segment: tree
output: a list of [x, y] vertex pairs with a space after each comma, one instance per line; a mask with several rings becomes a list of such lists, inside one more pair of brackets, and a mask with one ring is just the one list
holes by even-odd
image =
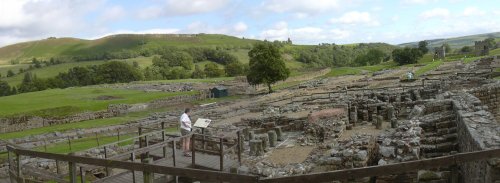
[[451, 53], [452, 50], [451, 49], [450, 45], [447, 43], [445, 43], [442, 45], [445, 49], [445, 53], [448, 53], [446, 54]]
[[494, 49], [496, 45], [495, 39], [490, 37], [490, 38], [485, 39], [484, 41], [488, 43], [488, 47], [491, 49]]
[[418, 44], [418, 49], [424, 54], [428, 53], [429, 49], [427, 48], [428, 44], [428, 42], [426, 41], [420, 41]]
[[271, 85], [281, 80], [286, 80], [290, 74], [290, 70], [286, 66], [279, 49], [276, 45], [268, 42], [264, 42], [262, 43], [257, 43], [254, 47], [248, 54], [250, 58], [249, 65], [249, 72], [247, 76], [248, 82], [253, 85], [262, 84], [267, 84], [270, 94], [272, 91]]
[[141, 80], [143, 76], [142, 75], [139, 71], [139, 70], [124, 62], [114, 61], [112, 61], [98, 66], [96, 72], [96, 84], [109, 83], [125, 83], [133, 81]]
[[194, 78], [205, 78], [205, 72], [201, 69], [199, 65], [195, 65], [195, 67], [191, 77]]
[[133, 67], [136, 68], [140, 68], [139, 63], [137, 61], [133, 61]]
[[420, 59], [423, 55], [419, 48], [412, 48], [406, 47], [402, 49], [395, 49], [392, 53], [393, 58], [395, 62], [396, 62], [400, 65], [410, 64], [417, 63], [418, 59]]
[[220, 77], [224, 75], [224, 70], [219, 68], [219, 67], [216, 63], [210, 62], [205, 65], [204, 71], [207, 77]]
[[463, 53], [468, 53], [473, 51], [472, 47], [468, 46], [465, 46], [463, 47], [459, 50]]
[[11, 77], [15, 75], [15, 73], [11, 70], [9, 69], [7, 73], [6, 77]]
[[240, 76], [245, 74], [245, 69], [243, 64], [239, 62], [234, 62], [226, 65], [225, 70], [228, 76]]
[[0, 81], [0, 96], [6, 96], [11, 95], [11, 88], [9, 84], [5, 81]]

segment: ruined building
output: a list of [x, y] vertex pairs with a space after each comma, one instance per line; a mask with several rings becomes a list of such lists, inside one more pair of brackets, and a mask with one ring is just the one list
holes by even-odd
[[481, 56], [488, 55], [489, 53], [489, 46], [488, 42], [484, 41], [475, 41], [475, 55], [477, 56]]
[[435, 47], [434, 50], [434, 59], [444, 59], [446, 55], [445, 50], [446, 50], [444, 46], [440, 46], [442, 47]]

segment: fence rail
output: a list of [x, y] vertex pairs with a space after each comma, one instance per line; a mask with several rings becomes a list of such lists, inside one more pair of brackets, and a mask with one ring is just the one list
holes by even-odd
[[[435, 158], [426, 159], [379, 166], [375, 166], [334, 171], [276, 178], [268, 178], [260, 179], [256, 176], [235, 174], [219, 171], [203, 170], [188, 168], [173, 167], [142, 163], [131, 162], [78, 156], [74, 155], [66, 155], [41, 152], [16, 148], [9, 145], [8, 147], [10, 167], [9, 172], [14, 180], [19, 180], [22, 176], [20, 160], [20, 156], [25, 156], [56, 160], [57, 161], [65, 161], [72, 165], [69, 169], [74, 168], [76, 163], [103, 167], [125, 169], [131, 171], [137, 171], [162, 174], [187, 177], [209, 181], [218, 181], [239, 182], [243, 183], [250, 182], [284, 182], [288, 183], [303, 182], [323, 182], [335, 180], [342, 180], [366, 177], [397, 174], [423, 169], [452, 166], [456, 166], [467, 162], [487, 160], [493, 158], [500, 158], [500, 149], [493, 149], [473, 152], [469, 152]], [[70, 182], [76, 182], [76, 171], [70, 170]], [[10, 157], [10, 153], [14, 153], [15, 157]], [[15, 158], [15, 160], [10, 159]]]

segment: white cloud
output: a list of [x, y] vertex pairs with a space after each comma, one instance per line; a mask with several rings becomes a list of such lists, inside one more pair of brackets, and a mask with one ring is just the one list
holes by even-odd
[[307, 15], [313, 15], [319, 13], [330, 11], [337, 9], [342, 5], [339, 3], [343, 1], [337, 0], [317, 0], [313, 1], [295, 0], [289, 0], [285, 1], [279, 0], [266, 0], [260, 5], [264, 8], [270, 11], [281, 13], [290, 12], [295, 14], [300, 17], [303, 17]]
[[139, 18], [143, 18], [147, 19], [151, 18], [155, 18], [163, 16], [178, 16], [199, 14], [212, 12], [220, 9], [227, 6], [230, 0], [184, 0], [180, 1], [176, 0], [168, 0], [162, 4], [158, 5], [151, 6], [141, 10], [138, 13]]
[[238, 22], [238, 23], [234, 25], [233, 29], [237, 32], [245, 32], [248, 28], [248, 26], [243, 22]]
[[372, 18], [370, 14], [371, 13], [365, 12], [352, 11], [344, 14], [340, 17], [338, 18], [334, 18], [329, 21], [332, 23], [337, 23], [351, 25], [365, 25], [376, 26], [380, 25], [380, 23]]
[[33, 0], [22, 1], [14, 0], [2, 0], [0, 3], [0, 35], [6, 35], [0, 37], [0, 45], [6, 45], [14, 42], [43, 38], [51, 36], [61, 36], [73, 34], [78, 31], [85, 30], [89, 26], [83, 18], [85, 14], [95, 11], [97, 8], [103, 4], [102, 0], [91, 1], [77, 0], [70, 1], [62, 0], [45, 1]]
[[335, 42], [346, 39], [350, 36], [350, 32], [346, 30], [337, 29], [333, 29], [329, 30], [323, 28], [317, 27], [308, 26], [297, 28], [289, 28], [287, 22], [277, 22], [272, 28], [262, 31], [260, 35], [260, 39], [274, 40], [278, 40], [282, 41], [286, 40], [290, 37], [292, 41], [304, 44], [314, 44], [320, 42]]
[[441, 18], [446, 18], [450, 16], [450, 11], [448, 9], [442, 8], [436, 8], [434, 9], [422, 12], [420, 15], [420, 18], [424, 19]]
[[465, 16], [481, 16], [485, 15], [485, 12], [484, 12], [480, 10], [476, 7], [468, 7], [464, 9], [463, 14]]
[[126, 13], [122, 6], [113, 6], [113, 7], [106, 9], [102, 15], [101, 14], [100, 21], [104, 22], [115, 21], [119, 20], [125, 17], [126, 15]]
[[235, 24], [228, 24], [218, 25], [208, 24], [200, 21], [196, 21], [189, 24], [183, 29], [182, 29], [178, 32], [185, 33], [195, 34], [198, 33], [219, 34], [224, 34], [231, 35], [239, 37], [243, 36], [242, 34], [246, 32], [248, 30], [248, 26], [243, 22], [239, 22]]
[[180, 32], [180, 31], [181, 30], [172, 28], [170, 29], [163, 29], [157, 28], [159, 29], [151, 29], [135, 31], [131, 30], [119, 30], [106, 33], [105, 34], [89, 38], [90, 39], [97, 39], [108, 36], [119, 34], [176, 34]]
[[437, 0], [403, 0], [402, 2], [405, 4], [425, 4], [436, 1]]

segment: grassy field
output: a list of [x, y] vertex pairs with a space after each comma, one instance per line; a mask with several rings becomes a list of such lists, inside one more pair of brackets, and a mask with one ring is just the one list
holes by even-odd
[[[85, 111], [94, 111], [106, 109], [109, 104], [129, 104], [146, 102], [161, 98], [180, 95], [188, 95], [195, 94], [197, 91], [185, 92], [173, 92], [169, 93], [161, 92], [146, 92], [134, 90], [125, 90], [106, 88], [83, 87], [79, 88], [54, 89], [37, 92], [27, 93], [4, 97], [0, 97], [0, 116], [11, 116], [29, 114], [41, 116], [63, 116]], [[113, 96], [118, 98], [114, 100], [95, 100], [99, 96]]]
[[247, 39], [243, 39], [231, 36], [212, 34], [184, 35], [163, 34], [133, 35], [115, 35], [93, 40], [88, 40], [69, 38], [46, 39], [15, 44], [0, 48], [0, 65], [8, 64], [11, 59], [18, 59], [25, 63], [34, 57], [47, 59], [54, 56], [63, 55], [69, 56], [102, 53], [105, 51], [110, 51], [133, 50], [138, 51], [144, 48], [149, 48], [153, 49], [166, 46], [181, 47], [221, 47], [227, 49], [234, 49], [249, 48], [258, 40]]
[[425, 73], [438, 68], [442, 63], [443, 65], [443, 61], [435, 61], [433, 62], [428, 64], [424, 66], [419, 68], [415, 73], [416, 76], [420, 76], [424, 74], [425, 74]]
[[361, 73], [362, 71], [361, 69], [353, 67], [340, 67], [338, 68], [332, 68], [330, 72], [327, 74], [325, 75], [328, 77], [334, 77], [348, 75], [356, 75]]
[[[47, 146], [47, 150], [46, 152], [52, 153], [65, 154], [72, 152], [76, 152], [86, 150], [98, 146], [97, 141], [95, 137], [90, 137], [88, 138], [83, 138], [71, 140], [71, 150], [67, 140], [64, 142], [59, 143], [51, 144]], [[98, 137], [99, 141], [99, 145], [101, 145], [115, 142], [119, 141], [117, 136], [112, 136], [110, 137]], [[133, 137], [136, 135], [124, 135], [119, 137], [121, 140]], [[128, 145], [134, 143], [131, 141], [127, 141], [123, 143], [119, 143], [119, 145], [123, 146], [124, 145]], [[40, 146], [36, 148], [33, 150], [41, 151], [45, 151], [45, 148], [46, 147]]]
[[221, 77], [219, 78], [213, 78], [195, 79], [186, 79], [168, 80], [163, 80], [145, 81], [138, 81], [134, 83], [215, 83], [223, 81], [227, 81], [234, 80], [234, 77]]

